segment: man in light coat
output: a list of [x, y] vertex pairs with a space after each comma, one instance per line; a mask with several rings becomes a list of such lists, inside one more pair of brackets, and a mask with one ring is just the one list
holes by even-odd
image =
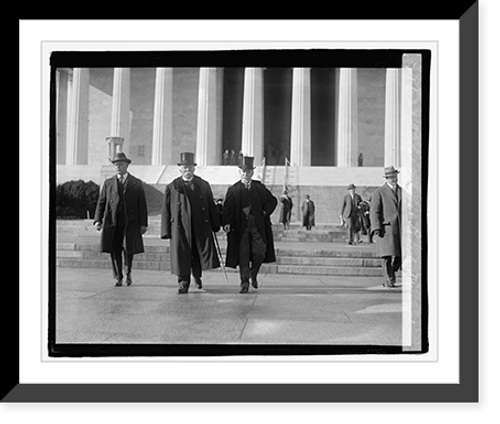
[[392, 166], [384, 168], [386, 183], [382, 186], [374, 191], [370, 208], [370, 213], [371, 229], [376, 245], [377, 255], [382, 258], [382, 265], [386, 281], [383, 286], [391, 288], [395, 286], [396, 277], [395, 274], [401, 267], [401, 187], [397, 184], [399, 171]]
[[178, 294], [188, 293], [192, 274], [198, 288], [202, 290], [202, 270], [218, 268], [220, 264], [214, 240], [214, 234], [220, 230], [220, 221], [210, 184], [194, 174], [196, 164], [194, 160], [194, 153], [184, 152], [180, 155], [179, 169], [181, 176], [175, 179], [166, 187], [161, 212], [161, 239], [170, 239], [170, 259], [171, 273], [178, 276]]
[[[348, 193], [344, 197], [340, 213], [340, 220], [342, 225], [346, 224], [347, 228], [347, 243], [352, 246], [356, 243], [361, 243], [360, 230], [361, 230], [359, 212], [358, 208], [362, 200], [361, 196], [355, 192], [356, 187], [352, 182], [348, 187]], [[356, 241], [354, 240], [356, 236]]]
[[[123, 152], [118, 152], [111, 161], [115, 165], [116, 175], [104, 181], [97, 204], [94, 219], [94, 227], [101, 232], [101, 252], [110, 252], [114, 279], [114, 283], [116, 287], [122, 286], [124, 277], [127, 286], [132, 285], [132, 275], [131, 277], [133, 255], [145, 252], [142, 236], [147, 230], [148, 222], [148, 215], [146, 199], [142, 181], [128, 173], [128, 167], [131, 161]], [[125, 277], [123, 273], [122, 252], [124, 257], [125, 267]]]

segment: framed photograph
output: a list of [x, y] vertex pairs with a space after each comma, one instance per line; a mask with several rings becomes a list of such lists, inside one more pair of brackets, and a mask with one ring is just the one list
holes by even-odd
[[[211, 20], [188, 23], [214, 31], [211, 39], [172, 36], [183, 22], [169, 21], [164, 42], [150, 38], [71, 41], [40, 34], [41, 71], [40, 164], [42, 214], [39, 299], [27, 298], [26, 279], [20, 278], [20, 321], [19, 378], [4, 397], [5, 402], [53, 401], [131, 402], [477, 402], [477, 262], [461, 260], [464, 255], [477, 259], [477, 231], [465, 223], [477, 221], [477, 212], [458, 195], [466, 186], [477, 185], [477, 170], [469, 159], [477, 156], [478, 4], [438, 21], [425, 19], [382, 21], [319, 21], [333, 32], [319, 38], [315, 21], [274, 21], [282, 30], [279, 37], [269, 37], [271, 24], [259, 20], [260, 35], [247, 35], [255, 21], [218, 23], [242, 28], [223, 39]], [[376, 38], [353, 34], [353, 28], [368, 25], [380, 31]], [[461, 249], [444, 249], [441, 240], [446, 233]], [[303, 25], [310, 31], [298, 42], [293, 25]], [[118, 22], [111, 24], [123, 38], [127, 30]], [[457, 212], [445, 214], [443, 206], [452, 204]], [[447, 281], [443, 281], [443, 263], [448, 264]], [[286, 196], [293, 206], [285, 214]], [[346, 201], [356, 213], [345, 212]], [[461, 231], [449, 233], [455, 224]], [[207, 238], [200, 234], [210, 226]]]

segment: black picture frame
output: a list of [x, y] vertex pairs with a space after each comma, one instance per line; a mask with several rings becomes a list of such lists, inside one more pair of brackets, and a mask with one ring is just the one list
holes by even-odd
[[[364, 385], [259, 385], [159, 385], [61, 384], [19, 384], [19, 374], [3, 381], [2, 403], [97, 402], [279, 402], [479, 402], [479, 346], [478, 337], [479, 315], [479, 255], [478, 202], [471, 201], [470, 193], [478, 193], [479, 179], [479, 143], [470, 142], [479, 138], [479, 5], [476, 1], [460, 18], [460, 191], [469, 193], [468, 198], [461, 196], [460, 203], [460, 384], [391, 385], [390, 390], [380, 384]], [[15, 348], [19, 345], [13, 342], [8, 352], [10, 356], [9, 363], [19, 365], [19, 351]], [[19, 300], [17, 291], [8, 301]]]

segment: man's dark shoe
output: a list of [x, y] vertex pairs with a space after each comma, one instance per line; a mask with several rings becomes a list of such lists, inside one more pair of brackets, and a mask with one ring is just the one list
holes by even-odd
[[115, 287], [121, 287], [123, 284], [123, 280], [121, 279], [117, 279], [119, 278], [115, 279], [114, 286]]
[[127, 275], [126, 281], [126, 285], [129, 286], [131, 286], [133, 282], [132, 279], [131, 275], [129, 275], [131, 274]]
[[195, 277], [195, 283], [198, 289], [202, 289], [202, 280], [200, 279], [196, 279]]
[[255, 278], [251, 280], [251, 284], [254, 289], [258, 289], [258, 283], [256, 279]]
[[178, 290], [178, 294], [184, 294], [188, 293], [188, 288], [182, 287], [181, 286]]

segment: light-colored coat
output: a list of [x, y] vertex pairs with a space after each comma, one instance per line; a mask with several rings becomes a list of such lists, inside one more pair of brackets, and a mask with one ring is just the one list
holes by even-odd
[[378, 257], [391, 256], [401, 256], [401, 187], [397, 185], [397, 196], [387, 184], [385, 184], [373, 193], [370, 209], [371, 232], [379, 231], [379, 237], [373, 237], [376, 244], [376, 249]]

